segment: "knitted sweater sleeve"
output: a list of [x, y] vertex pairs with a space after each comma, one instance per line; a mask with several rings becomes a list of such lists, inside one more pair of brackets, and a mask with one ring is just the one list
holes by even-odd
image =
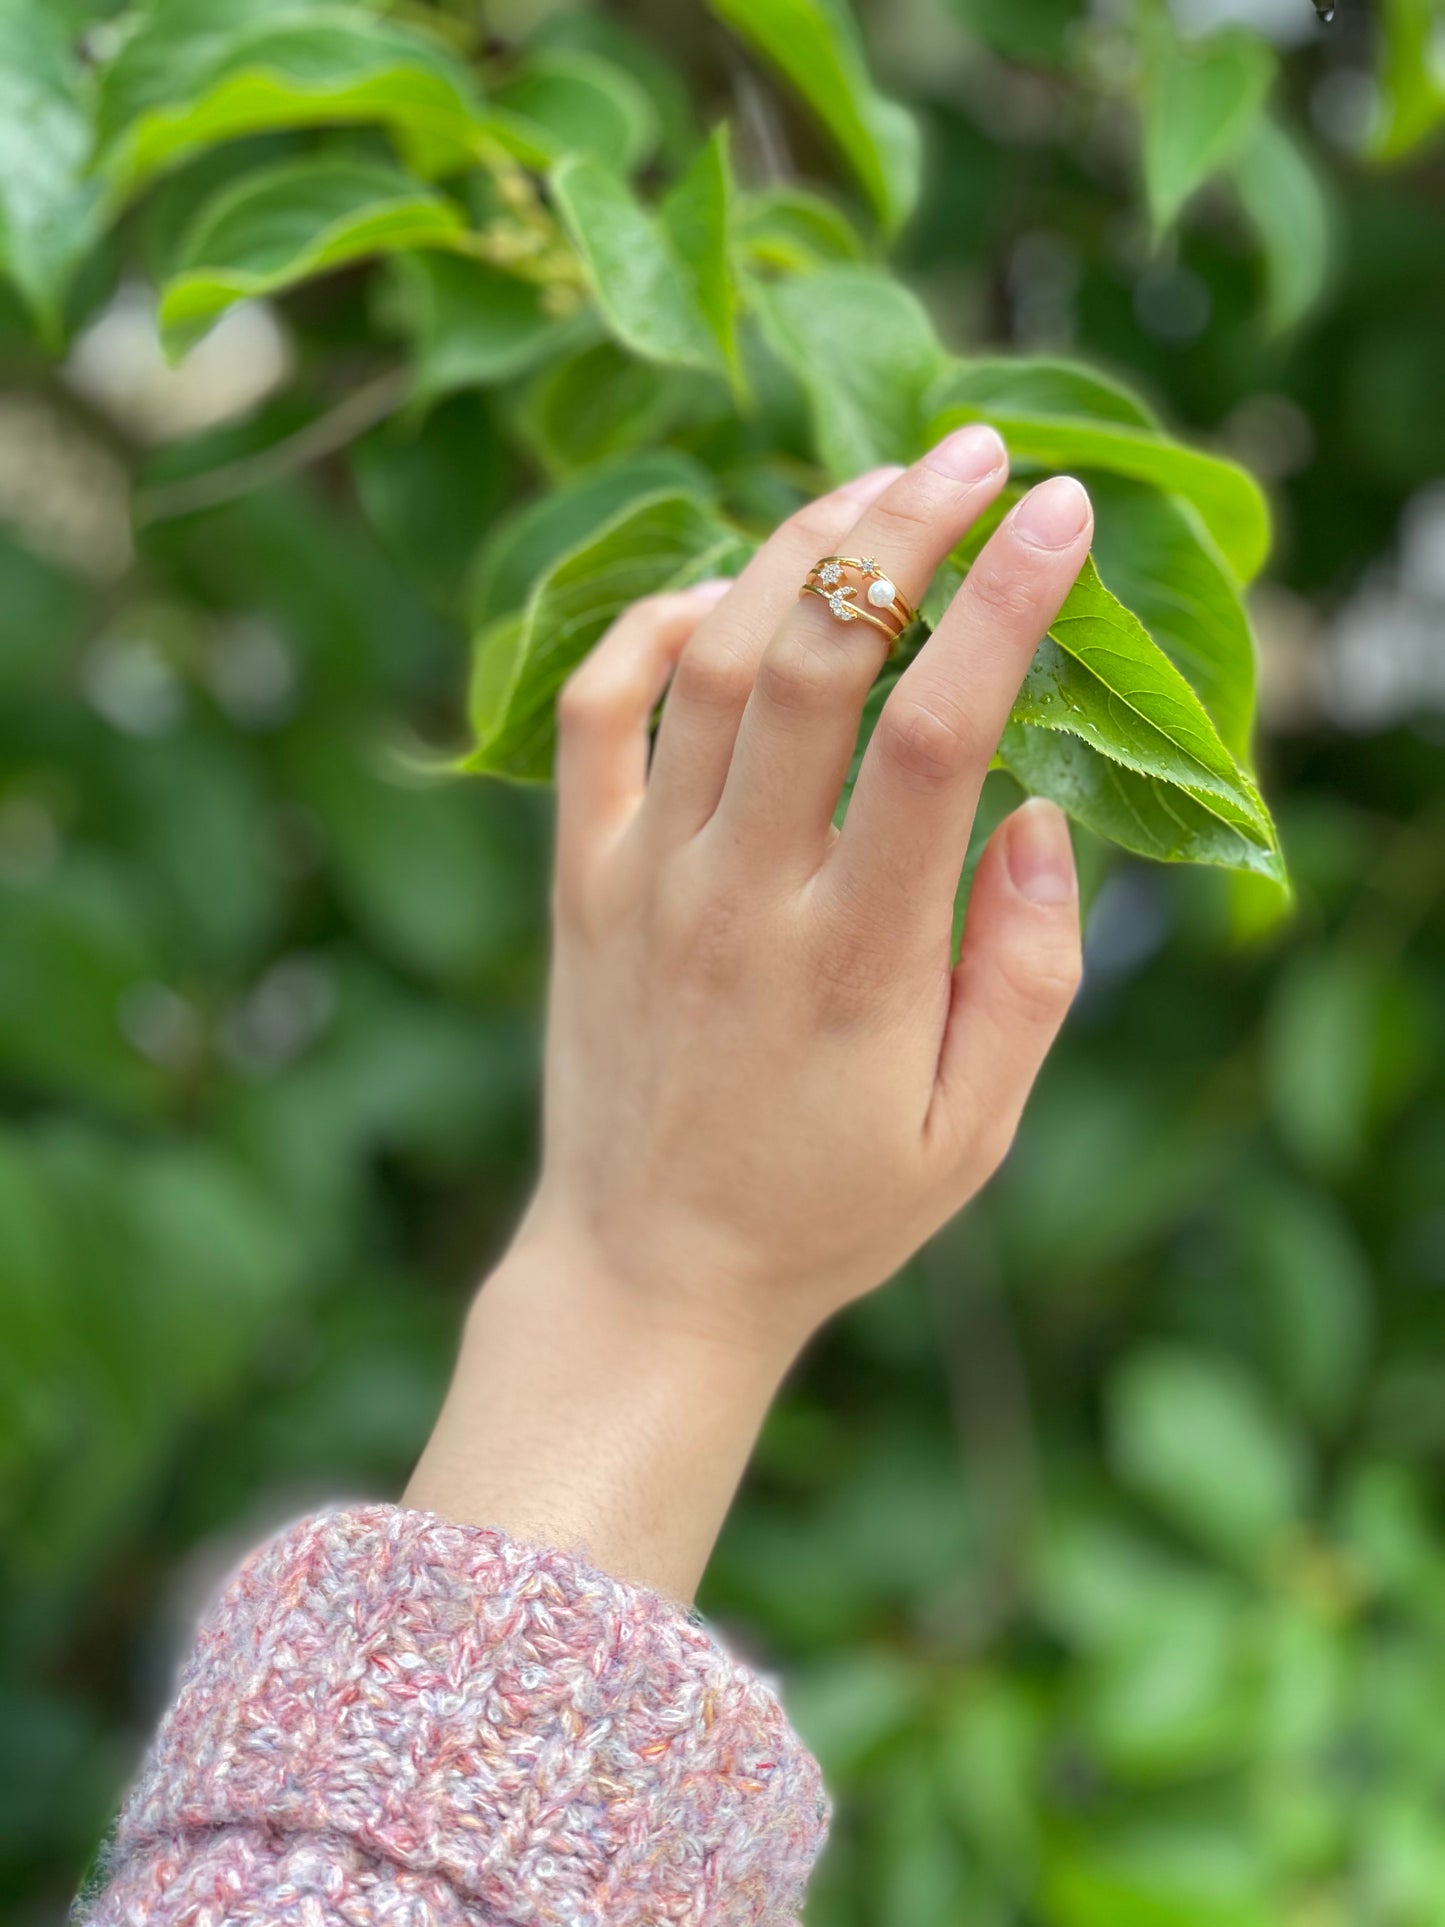
[[108, 1848], [104, 1885], [84, 1913], [91, 1927], [537, 1927], [783, 1927], [793, 1920], [827, 1821], [818, 1768], [791, 1731], [772, 1688], [727, 1654], [690, 1614], [658, 1595], [604, 1576], [573, 1557], [399, 1507], [369, 1506], [306, 1518], [251, 1555], [202, 1624], [179, 1686]]

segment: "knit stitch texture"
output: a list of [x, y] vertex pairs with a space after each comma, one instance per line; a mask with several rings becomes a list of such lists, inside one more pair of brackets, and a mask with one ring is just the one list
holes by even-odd
[[744, 1927], [782, 1927], [794, 1917], [828, 1817], [817, 1766], [790, 1729], [774, 1692], [674, 1602], [598, 1573], [574, 1557], [399, 1507], [367, 1506], [306, 1518], [251, 1555], [207, 1617], [110, 1848], [107, 1884], [85, 1916], [93, 1927], [303, 1927]]

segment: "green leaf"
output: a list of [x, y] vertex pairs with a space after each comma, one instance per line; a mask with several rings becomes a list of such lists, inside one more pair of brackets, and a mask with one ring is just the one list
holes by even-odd
[[1097, 518], [1092, 552], [1102, 575], [1119, 598], [1138, 618], [1200, 698], [1231, 755], [1243, 765], [1248, 761], [1255, 706], [1255, 649], [1247, 615], [1235, 586], [1214, 545], [1184, 502], [1139, 484], [1111, 476], [1085, 474]]
[[990, 50], [1009, 59], [1033, 65], [1066, 68], [1082, 22], [1083, 8], [1079, 0], [1032, 0], [1026, 5], [1016, 4], [1016, 0], [947, 0], [948, 8], [966, 30]]
[[[1001, 763], [1032, 790], [1049, 760], [1042, 736], [1061, 731], [1121, 768], [1114, 795], [1132, 801], [1143, 778], [1152, 803], [1128, 835], [1118, 836], [1117, 824], [1104, 832], [1142, 853], [1174, 860], [1223, 861], [1283, 878], [1277, 842], [1265, 805], [1222, 743], [1200, 700], [1132, 613], [1103, 585], [1090, 559], [1029, 667], [1000, 749]], [[1082, 811], [1071, 743], [1058, 752], [1058, 774], [1045, 774], [1046, 790], [1092, 828], [1103, 826]]]
[[662, 200], [661, 222], [700, 309], [735, 381], [740, 377], [736, 331], [737, 296], [729, 259], [732, 189], [728, 127], [722, 123]]
[[61, 23], [47, 10], [26, 0], [4, 0], [0, 7], [0, 273], [13, 282], [32, 310], [50, 346], [58, 345], [61, 329], [61, 304], [71, 277], [99, 230], [99, 192], [85, 173], [92, 141], [85, 88]]
[[434, 252], [399, 255], [396, 265], [403, 279], [415, 343], [416, 393], [429, 402], [459, 389], [493, 386], [533, 369], [566, 347], [589, 325], [575, 317], [558, 318], [549, 313], [546, 291], [537, 284], [461, 256]]
[[1257, 1744], [1259, 1720], [1257, 1682], [1246, 1665], [1243, 1618], [1229, 1588], [1212, 1577], [1191, 1585], [1181, 1580], [1153, 1612], [1141, 1613], [1128, 1638], [1100, 1653], [1085, 1675], [1082, 1716], [1090, 1744], [1115, 1775], [1144, 1784], [1245, 1765]]
[[1267, 324], [1278, 333], [1291, 328], [1316, 304], [1328, 281], [1333, 255], [1333, 214], [1322, 173], [1299, 142], [1275, 118], [1264, 114], [1257, 122], [1234, 168], [1234, 185], [1243, 208], [1258, 234], [1264, 251]]
[[891, 232], [902, 226], [917, 199], [920, 175], [920, 144], [917, 126], [909, 111], [878, 93], [872, 84], [859, 34], [846, 0], [709, 0], [710, 9], [786, 77], [834, 138], [868, 196], [881, 223]]
[[1117, 423], [1132, 427], [1155, 428], [1159, 425], [1154, 412], [1128, 388], [1086, 365], [1052, 357], [996, 356], [949, 360], [926, 403], [930, 414], [951, 406], [972, 405], [990, 419], [992, 410]]
[[1278, 1550], [1295, 1524], [1306, 1496], [1307, 1471], [1299, 1443], [1268, 1406], [1254, 1382], [1230, 1359], [1179, 1346], [1160, 1344], [1134, 1353], [1116, 1374], [1109, 1393], [1109, 1444], [1117, 1476], [1208, 1550], [1254, 1566]]
[[828, 200], [792, 185], [782, 184], [750, 192], [742, 199], [737, 223], [739, 249], [756, 267], [799, 275], [830, 264], [862, 260], [864, 251], [860, 237], [845, 215]]
[[1295, 1155], [1311, 1169], [1328, 1174], [1343, 1172], [1360, 1163], [1368, 1143], [1386, 977], [1378, 960], [1356, 944], [1306, 949], [1290, 960], [1275, 980], [1263, 1038], [1266, 1095], [1276, 1127]]
[[431, 603], [448, 610], [460, 601], [480, 529], [490, 525], [506, 504], [511, 473], [489, 412], [481, 396], [465, 393], [450, 398], [419, 420], [413, 410], [384, 422], [353, 444], [348, 460], [366, 518], [393, 556], [399, 569], [422, 587]]
[[1079, 823], [1123, 848], [1158, 861], [1187, 861], [1249, 871], [1281, 884], [1284, 880], [1283, 861], [1273, 843], [1263, 843], [1253, 822], [1229, 820], [1218, 801], [1200, 802], [1189, 791], [1140, 775], [1075, 736], [1063, 737], [1011, 720], [1000, 741], [999, 761], [1029, 793], [1051, 797]]
[[1381, 95], [1378, 117], [1369, 148], [1378, 159], [1393, 160], [1403, 157], [1429, 137], [1445, 119], [1445, 50], [1440, 10], [1436, 0], [1384, 0], [1381, 10], [1384, 44], [1379, 76]]
[[540, 369], [517, 400], [515, 419], [521, 438], [548, 470], [560, 476], [627, 452], [663, 435], [679, 404], [683, 384], [695, 382], [696, 377], [629, 354], [609, 339]]
[[224, 310], [239, 299], [270, 294], [351, 261], [394, 250], [455, 245], [465, 226], [454, 204], [389, 165], [314, 158], [251, 174], [209, 203], [190, 232], [176, 273], [161, 292], [160, 325], [168, 349], [173, 355], [201, 336]]
[[493, 526], [477, 558], [471, 586], [473, 624], [479, 629], [510, 612], [521, 608], [543, 571], [631, 504], [660, 493], [687, 492], [700, 501], [708, 499], [712, 480], [697, 462], [679, 452], [661, 449], [629, 459], [604, 464], [579, 474]]
[[1187, 1814], [1172, 1824], [1144, 1821], [1117, 1839], [1097, 1830], [1086, 1846], [1059, 1842], [1047, 1856], [1042, 1876], [1043, 1916], [1055, 1927], [1278, 1927], [1280, 1909], [1273, 1888], [1272, 1871], [1261, 1847], [1243, 1826], [1212, 1827], [1207, 1816], [1194, 1817]]
[[493, 95], [494, 107], [527, 123], [538, 150], [549, 162], [573, 153], [594, 160], [621, 173], [630, 173], [652, 154], [658, 135], [657, 117], [646, 91], [624, 68], [592, 52], [575, 49], [544, 49], [529, 56], [519, 75]]
[[[1040, 652], [1025, 681], [1023, 703], [1033, 725], [1061, 728], [1081, 736], [1126, 765], [1224, 803], [1232, 813], [1262, 825], [1267, 820], [1258, 797], [1241, 776], [1193, 690], [1149, 637], [1137, 617], [1103, 585], [1089, 557], [1047, 635], [1055, 650]], [[1067, 713], [1056, 721], [1050, 720], [1060, 702]]]
[[1254, 479], [1233, 462], [1189, 448], [1161, 434], [1117, 420], [1106, 422], [1075, 415], [1016, 410], [1012, 405], [985, 405], [971, 395], [967, 363], [934, 389], [929, 401], [936, 411], [924, 434], [930, 443], [961, 423], [982, 419], [991, 422], [1005, 439], [1015, 463], [1043, 469], [1095, 469], [1145, 482], [1165, 493], [1181, 496], [1194, 507], [1238, 583], [1247, 584], [1256, 575], [1268, 552], [1270, 536], [1268, 508]]
[[637, 598], [728, 570], [737, 561], [742, 546], [736, 532], [691, 495], [675, 492], [652, 496], [629, 507], [557, 562], [539, 581], [521, 615], [502, 618], [478, 639], [470, 712], [477, 743], [464, 768], [524, 780], [545, 780], [550, 773], [556, 696], [564, 680], [619, 613]]
[[1146, 188], [1156, 236], [1164, 233], [1174, 222], [1185, 202], [1211, 176], [1232, 163], [1243, 149], [1265, 105], [1277, 64], [1269, 45], [1257, 35], [1243, 30], [1228, 30], [1196, 43], [1179, 40], [1162, 13], [1140, 38], [1144, 64], [1142, 83], [1143, 161]]
[[1353, 1229], [1328, 1194], [1277, 1179], [1252, 1183], [1239, 1199], [1238, 1232], [1245, 1255], [1244, 1277], [1251, 1279], [1264, 1324], [1264, 1337], [1275, 1376], [1307, 1419], [1331, 1428], [1343, 1422], [1371, 1358], [1372, 1296], [1369, 1271]]
[[[588, 271], [604, 319], [613, 335], [636, 355], [662, 363], [726, 372], [728, 352], [699, 296], [703, 280], [714, 289], [718, 272], [715, 264], [684, 263], [668, 224], [642, 207], [622, 177], [595, 161], [577, 157], [564, 160], [551, 174], [552, 194], [563, 222]], [[721, 229], [714, 234], [714, 248], [723, 248]]]
[[820, 455], [830, 474], [839, 481], [886, 462], [907, 462], [924, 447], [923, 400], [942, 370], [944, 356], [928, 316], [916, 299], [885, 271], [863, 267], [838, 267], [757, 289], [757, 304], [770, 345], [803, 387], [811, 405]]
[[99, 104], [100, 168], [117, 194], [127, 198], [154, 173], [219, 142], [274, 129], [371, 122], [387, 126], [416, 170], [431, 175], [462, 165], [476, 154], [487, 120], [468, 71], [439, 41], [361, 7], [301, 0], [265, 0], [239, 8], [224, 0], [155, 0], [103, 79]]
[[[1093, 553], [1105, 580], [1169, 656], [1203, 702], [1229, 751], [1240, 762], [1247, 760], [1254, 709], [1255, 661], [1249, 624], [1236, 587], [1196, 512], [1185, 502], [1144, 483], [1093, 470], [1077, 462], [1093, 498], [1096, 521]], [[969, 403], [991, 421], [1037, 414], [1149, 430], [1159, 427], [1151, 410], [1132, 391], [1088, 368], [1049, 358], [999, 357], [953, 363], [929, 399], [932, 408]]]

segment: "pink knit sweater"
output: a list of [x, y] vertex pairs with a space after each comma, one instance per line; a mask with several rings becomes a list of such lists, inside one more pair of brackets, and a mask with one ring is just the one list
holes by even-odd
[[572, 1557], [398, 1507], [370, 1506], [307, 1518], [252, 1554], [208, 1616], [108, 1852], [108, 1883], [85, 1914], [90, 1927], [283, 1927], [734, 1927], [781, 1927], [793, 1920], [828, 1817], [819, 1775], [767, 1684], [727, 1655], [686, 1611], [658, 1595], [604, 1576]]

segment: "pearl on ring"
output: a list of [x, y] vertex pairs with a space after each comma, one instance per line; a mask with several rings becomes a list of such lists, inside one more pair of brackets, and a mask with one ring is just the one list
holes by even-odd
[[870, 604], [880, 609], [890, 607], [895, 599], [896, 592], [894, 584], [886, 576], [880, 576], [869, 584], [867, 598]]

